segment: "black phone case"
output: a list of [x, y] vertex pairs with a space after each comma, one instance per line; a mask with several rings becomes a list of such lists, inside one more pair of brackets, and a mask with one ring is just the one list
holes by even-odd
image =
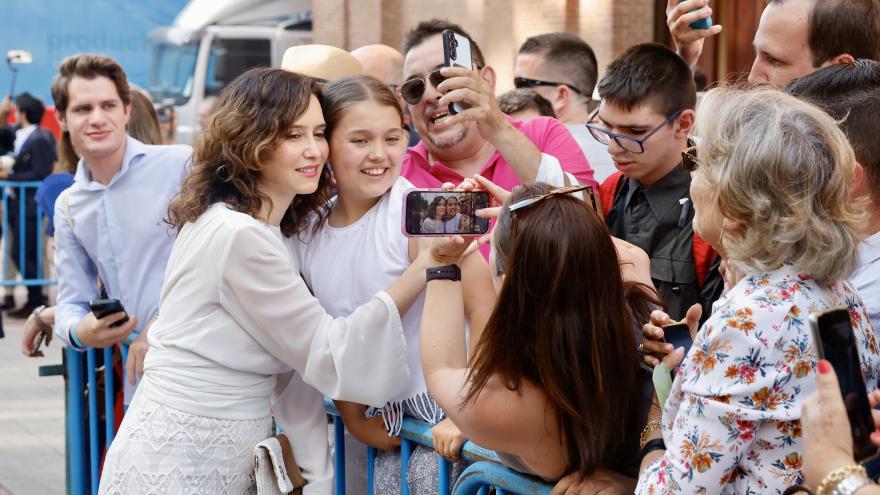
[[[101, 299], [99, 300], [94, 300], [89, 302], [90, 308], [97, 318], [100, 319], [111, 314], [122, 311], [127, 313], [120, 301], [116, 299]], [[129, 321], [129, 317], [127, 314], [124, 318], [111, 325], [111, 328], [120, 326]]]

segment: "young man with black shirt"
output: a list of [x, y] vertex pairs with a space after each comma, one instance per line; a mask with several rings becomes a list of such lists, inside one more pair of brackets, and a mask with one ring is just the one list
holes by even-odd
[[609, 65], [599, 85], [601, 104], [587, 124], [594, 138], [606, 145], [618, 171], [601, 184], [600, 193], [611, 234], [634, 244], [647, 252], [651, 260], [651, 276], [668, 314], [674, 319], [682, 319], [693, 304], [700, 304], [706, 317], [711, 311], [711, 304], [720, 294], [723, 284], [717, 270], [718, 259], [705, 243], [694, 235], [692, 224], [694, 214], [690, 198], [690, 175], [681, 166], [681, 153], [688, 145], [688, 135], [694, 125], [696, 96], [695, 85], [689, 67], [677, 54], [659, 44], [641, 44], [633, 47]]

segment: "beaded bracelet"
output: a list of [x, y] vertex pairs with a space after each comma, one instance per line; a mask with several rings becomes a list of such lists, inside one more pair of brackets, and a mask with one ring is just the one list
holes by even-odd
[[817, 495], [830, 495], [841, 482], [850, 475], [858, 475], [867, 478], [867, 474], [865, 468], [859, 464], [852, 464], [833, 470], [824, 477], [818, 486], [816, 492]]

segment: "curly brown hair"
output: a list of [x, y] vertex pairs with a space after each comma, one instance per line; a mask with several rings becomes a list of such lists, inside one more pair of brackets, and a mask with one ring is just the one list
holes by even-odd
[[[234, 80], [222, 93], [213, 117], [193, 153], [193, 169], [182, 185], [181, 191], [170, 204], [167, 222], [179, 230], [186, 222], [193, 222], [215, 202], [225, 202], [231, 209], [256, 217], [264, 201], [271, 203], [271, 199], [256, 188], [267, 160], [295, 123], [307, 110], [312, 95], [321, 98], [320, 82], [305, 76], [280, 69], [256, 68], [246, 72]], [[289, 237], [303, 228], [312, 213], [325, 217], [330, 193], [330, 169], [324, 166], [316, 192], [308, 195], [297, 195], [287, 208], [280, 225], [283, 234]]]

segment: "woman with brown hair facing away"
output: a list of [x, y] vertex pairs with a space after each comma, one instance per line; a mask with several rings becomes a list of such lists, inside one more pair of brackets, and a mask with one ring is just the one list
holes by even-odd
[[541, 184], [519, 186], [501, 209], [493, 234], [489, 265], [495, 275], [498, 300], [470, 361], [466, 358], [461, 284], [452, 280], [429, 280], [421, 327], [422, 364], [429, 391], [467, 438], [482, 446], [496, 450], [505, 465], [552, 481], [575, 471], [587, 476], [603, 466], [633, 476], [638, 469], [638, 438], [644, 418], [636, 341], [630, 307], [640, 315], [652, 307], [651, 289], [622, 279], [616, 248], [602, 220], [587, 203], [570, 195]]
[[[318, 83], [306, 77], [278, 69], [253, 69], [240, 76], [226, 89], [204, 139], [199, 140], [193, 158], [193, 169], [169, 209], [169, 224], [180, 229], [166, 269], [157, 322], [148, 330], [144, 375], [105, 461], [100, 493], [253, 493], [253, 446], [273, 434], [270, 410], [291, 438], [293, 449], [307, 482], [304, 494], [330, 494], [333, 480], [322, 395], [378, 406], [404, 386], [408, 377], [400, 318], [424, 286], [427, 252], [421, 254], [395, 283], [346, 316], [330, 318], [302, 281], [298, 259], [286, 249], [283, 239], [305, 227], [308, 216], [326, 204], [330, 171], [324, 167], [328, 151]], [[376, 360], [385, 363], [384, 373], [375, 373]]]

